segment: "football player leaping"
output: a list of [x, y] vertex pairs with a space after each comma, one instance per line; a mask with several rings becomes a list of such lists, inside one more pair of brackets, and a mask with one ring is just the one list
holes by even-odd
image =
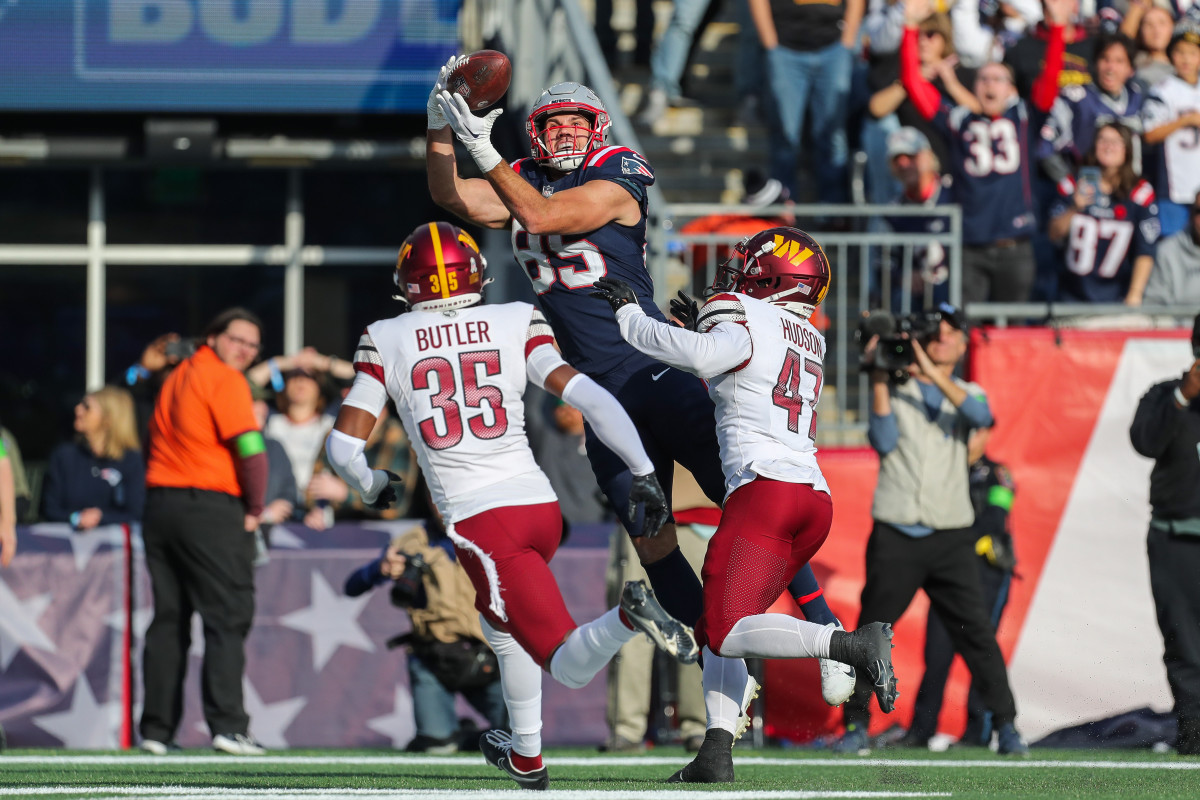
[[[713, 406], [700, 380], [636, 351], [623, 340], [612, 314], [587, 296], [596, 280], [613, 275], [631, 286], [641, 308], [650, 318], [666, 321], [653, 302], [653, 284], [645, 264], [647, 191], [654, 181], [654, 171], [638, 152], [607, 143], [611, 122], [599, 98], [586, 86], [571, 82], [552, 85], [534, 103], [525, 125], [531, 154], [509, 166], [491, 144], [490, 133], [499, 109], [482, 118], [473, 116], [460, 96], [445, 92], [444, 83], [452, 58], [433, 87], [428, 104], [427, 162], [429, 190], [436, 203], [464, 219], [493, 228], [511, 226], [514, 254], [533, 283], [541, 307], [557, 335], [565, 360], [616, 396], [634, 423], [670, 499], [673, 461], [685, 466], [714, 503], [725, 496], [719, 449], [712, 425]], [[587, 453], [598, 483], [630, 535], [655, 591], [669, 613], [692, 625], [700, 618], [703, 603], [700, 582], [677, 546], [674, 523], [669, 522], [656, 538], [643, 537], [641, 519], [627, 513], [631, 473], [589, 426], [586, 435]], [[737, 704], [732, 720], [719, 716], [718, 703], [708, 702], [709, 727], [731, 727], [737, 737], [749, 723], [745, 711], [759, 687], [741, 662], [725, 665], [740, 685], [730, 698]], [[824, 625], [838, 625], [809, 567], [804, 566], [792, 587], [806, 618]], [[827, 659], [821, 662], [823, 696], [832, 706], [844, 702], [853, 691], [854, 676]], [[463, 179], [458, 175], [452, 137], [457, 135], [487, 179]], [[733, 780], [732, 768], [703, 777], [707, 780]]]
[[665, 497], [632, 423], [612, 395], [562, 361], [545, 318], [528, 302], [481, 306], [485, 262], [472, 237], [449, 223], [421, 225], [402, 245], [394, 277], [400, 294], [412, 311], [367, 326], [354, 357], [356, 377], [327, 441], [328, 460], [340, 476], [377, 509], [395, 500], [394, 475], [370, 468], [364, 454], [365, 443], [389, 397], [394, 402], [461, 563], [473, 583], [485, 638], [497, 655], [513, 733], [491, 730], [480, 739], [484, 756], [525, 788], [547, 789], [548, 775], [541, 759], [541, 667], [569, 688], [583, 687], [639, 630], [646, 633], [663, 649], [686, 664], [696, 661], [698, 651], [690, 628], [665, 613], [642, 581], [626, 583], [619, 607], [577, 628], [566, 608], [548, 564], [561, 539], [561, 512], [548, 479], [536, 464], [525, 435], [523, 395], [527, 382], [536, 384], [581, 410], [600, 439], [618, 455], [634, 475], [629, 500], [644, 506], [645, 534], [653, 537], [669, 513]]
[[[777, 226], [746, 238], [719, 270], [708, 301], [698, 310], [694, 303], [673, 301], [672, 308], [686, 327], [678, 327], [646, 315], [629, 285], [608, 276], [597, 281], [594, 296], [609, 301], [624, 338], [642, 353], [706, 380], [715, 405], [726, 492], [720, 524], [709, 544], [703, 567], [704, 613], [695, 633], [704, 653], [705, 695], [729, 696], [723, 666], [709, 655], [769, 658], [828, 657], [862, 670], [870, 677], [882, 711], [891, 712], [898, 692], [890, 657], [891, 625], [876, 622], [850, 633], [766, 611], [786, 587], [788, 578], [811, 559], [829, 534], [833, 504], [816, 458], [816, 409], [822, 387], [825, 341], [808, 319], [829, 288], [830, 268], [821, 246], [804, 231]], [[711, 773], [713, 760], [724, 761], [723, 754], [702, 748], [694, 760], [672, 780], [690, 781], [692, 772]]]

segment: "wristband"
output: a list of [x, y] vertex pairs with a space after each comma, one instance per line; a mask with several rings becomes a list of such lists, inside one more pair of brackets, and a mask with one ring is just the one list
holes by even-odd
[[74, 528], [78, 528], [81, 515], [79, 511], [75, 511], [70, 514], [69, 519], [70, 524]]
[[285, 382], [277, 362], [276, 358], [272, 358], [267, 361], [270, 372], [270, 380], [273, 390], [278, 393], [283, 391], [285, 387]]
[[139, 363], [131, 366], [126, 370], [125, 377], [125, 381], [128, 386], [132, 387], [140, 380], [147, 380], [151, 375], [150, 371]]
[[1173, 393], [1175, 402], [1182, 408], [1187, 409], [1190, 405], [1190, 401], [1186, 398], [1182, 392], [1181, 387], [1176, 386]]

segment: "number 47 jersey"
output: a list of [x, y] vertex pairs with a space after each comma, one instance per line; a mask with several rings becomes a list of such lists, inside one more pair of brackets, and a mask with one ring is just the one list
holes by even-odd
[[555, 342], [548, 323], [529, 303], [515, 302], [506, 304], [479, 305], [448, 312], [413, 311], [369, 325], [360, 340], [355, 356], [355, 370], [382, 383], [395, 406], [415, 451], [433, 499], [446, 521], [453, 523], [496, 507], [538, 504], [557, 500], [551, 485], [535, 461], [525, 433], [523, 396], [527, 381], [527, 356], [536, 347]]
[[830, 492], [816, 459], [817, 408], [823, 383], [824, 338], [810, 322], [769, 303], [737, 293], [723, 293], [710, 298], [701, 311], [699, 332], [704, 333], [717, 324], [744, 324], [753, 342], [749, 360], [729, 371], [709, 378], [709, 392], [715, 403], [718, 433], [727, 493], [752, 480], [757, 475], [787, 482], [808, 484], [818, 491]]

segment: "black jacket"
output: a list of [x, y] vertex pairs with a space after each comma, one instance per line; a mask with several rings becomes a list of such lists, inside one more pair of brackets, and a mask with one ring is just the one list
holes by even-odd
[[70, 442], [59, 445], [52, 453], [45, 477], [42, 498], [42, 511], [45, 521], [68, 522], [73, 512], [92, 507], [100, 508], [102, 514], [101, 525], [141, 521], [145, 496], [145, 471], [142, 455], [139, 451], [127, 451], [120, 460], [97, 458], [84, 443]]
[[1178, 379], [1154, 385], [1139, 402], [1130, 431], [1131, 444], [1139, 454], [1156, 460], [1151, 475], [1150, 498], [1153, 516], [1166, 520], [1200, 519], [1200, 402], [1193, 400], [1188, 408], [1180, 409], [1174, 401], [1173, 392], [1183, 382]]

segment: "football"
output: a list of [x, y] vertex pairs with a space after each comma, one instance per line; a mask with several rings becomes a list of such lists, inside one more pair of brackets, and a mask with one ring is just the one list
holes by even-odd
[[497, 102], [505, 93], [509, 86], [512, 70], [511, 63], [507, 56], [495, 50], [480, 50], [462, 57], [451, 71], [447, 79], [447, 89], [462, 96], [474, 112], [486, 108]]

